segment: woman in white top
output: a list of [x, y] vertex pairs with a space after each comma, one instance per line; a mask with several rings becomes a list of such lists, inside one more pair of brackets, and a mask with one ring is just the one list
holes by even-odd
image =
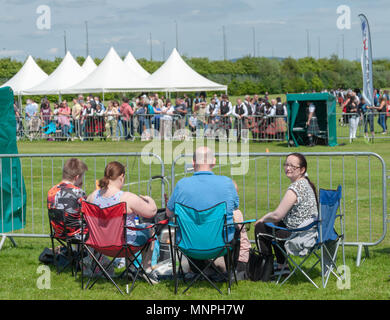
[[172, 123], [174, 112], [175, 111], [173, 106], [172, 105], [170, 100], [167, 100], [166, 104], [161, 110], [161, 119], [162, 123], [161, 128], [161, 138], [165, 139], [166, 140], [170, 140], [172, 137]]
[[[281, 227], [293, 229], [313, 222], [318, 216], [318, 201], [315, 187], [306, 175], [307, 169], [307, 162], [304, 156], [299, 153], [291, 153], [286, 159], [284, 166], [285, 175], [290, 179], [291, 183], [288, 189], [278, 207], [274, 211], [270, 212], [265, 215], [255, 223], [255, 236], [259, 241], [260, 250], [264, 255], [268, 256], [272, 254], [271, 246], [273, 246], [278, 264], [280, 269], [286, 268], [284, 256], [277, 247], [273, 245], [269, 236], [264, 236], [264, 234], [272, 234], [272, 229], [264, 224], [267, 222], [271, 222]], [[282, 230], [277, 230], [275, 235], [279, 238], [287, 238], [292, 234], [288, 231]], [[284, 244], [284, 242], [279, 243]]]

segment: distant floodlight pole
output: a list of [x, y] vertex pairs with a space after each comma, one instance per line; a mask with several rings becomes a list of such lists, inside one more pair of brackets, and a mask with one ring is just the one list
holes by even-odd
[[321, 48], [320, 45], [321, 47], [320, 39], [320, 35], [318, 38], [318, 59], [320, 59], [321, 55]]
[[344, 40], [344, 34], [342, 34], [342, 56], [343, 60], [345, 58], [344, 51], [345, 53]]
[[310, 30], [306, 29], [307, 37], [307, 57], [310, 57], [310, 48], [309, 35], [309, 31]]
[[163, 61], [165, 61], [165, 41], [163, 41], [162, 43], [162, 47], [163, 53], [162, 51], [163, 55]]
[[227, 58], [227, 55], [226, 40], [225, 26], [222, 27], [223, 33], [223, 52], [224, 60], [228, 59]]
[[174, 21], [175, 23], [176, 39], [176, 50], [179, 51], [178, 36], [178, 25], [176, 20]]
[[67, 47], [66, 36], [66, 32], [64, 29], [64, 42], [65, 56], [67, 52]]
[[90, 56], [89, 55], [89, 45], [88, 30], [88, 21], [85, 21], [86, 31], [86, 57]]
[[253, 38], [253, 57], [256, 57], [256, 42], [255, 38], [256, 40], [255, 31], [255, 27], [252, 28]]

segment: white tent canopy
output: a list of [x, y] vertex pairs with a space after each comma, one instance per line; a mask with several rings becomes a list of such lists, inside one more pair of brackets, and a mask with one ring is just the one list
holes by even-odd
[[93, 60], [89, 55], [84, 62], [82, 66], [82, 68], [86, 71], [88, 75], [94, 71], [97, 67], [97, 66]]
[[19, 95], [22, 91], [27, 90], [41, 83], [47, 79], [48, 75], [38, 66], [30, 54], [21, 69], [9, 80], [5, 84], [1, 86], [3, 87], [7, 86], [11, 87], [15, 95]]
[[150, 75], [138, 62], [134, 57], [130, 51], [129, 51], [127, 55], [124, 60], [125, 63], [132, 69], [135, 74], [142, 78], [148, 78]]
[[147, 82], [135, 74], [119, 56], [112, 46], [103, 60], [95, 70], [85, 79], [72, 86], [67, 88], [64, 92], [69, 93], [115, 92], [137, 91], [141, 91], [148, 87]]
[[68, 88], [86, 77], [87, 75], [86, 71], [78, 64], [69, 51], [68, 51], [60, 64], [47, 79], [38, 85], [30, 89], [23, 92], [23, 94], [29, 95], [42, 94], [60, 94], [64, 93], [64, 89]]
[[156, 91], [174, 92], [181, 91], [227, 91], [227, 86], [216, 83], [206, 78], [199, 74], [190, 67], [188, 65], [182, 58], [175, 48], [164, 64], [147, 79], [150, 84], [149, 89], [152, 89]]

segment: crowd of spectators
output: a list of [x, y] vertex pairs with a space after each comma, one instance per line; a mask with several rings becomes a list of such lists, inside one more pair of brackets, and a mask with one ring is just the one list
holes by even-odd
[[[207, 100], [205, 93], [196, 94], [194, 98], [184, 94], [173, 99], [161, 97], [156, 93], [148, 95], [144, 94], [130, 100], [125, 96], [120, 100], [111, 100], [103, 103], [98, 96], [86, 96], [80, 95], [70, 103], [63, 99], [60, 103], [51, 103], [46, 99], [42, 99], [40, 106], [29, 98], [24, 111], [24, 123], [21, 109], [14, 105], [17, 122], [18, 138], [24, 134], [31, 140], [36, 132], [47, 139], [86, 140], [134, 140], [137, 135], [147, 141], [157, 136], [164, 140], [181, 139], [188, 134], [193, 137], [233, 137], [240, 142], [244, 133], [246, 138], [255, 141], [284, 140], [287, 129], [287, 107], [280, 97], [270, 99], [268, 93], [264, 95], [247, 95], [242, 99], [238, 97], [234, 104], [227, 94], [213, 95]], [[328, 92], [336, 97], [341, 115], [340, 126], [348, 126], [350, 142], [355, 139], [359, 124], [364, 127], [365, 138], [370, 141], [374, 136], [374, 117], [382, 130], [382, 134], [387, 134], [387, 119], [389, 115], [390, 97], [388, 90], [374, 90], [374, 105], [369, 107], [359, 90], [346, 90], [339, 89]]]
[[337, 101], [343, 115], [340, 119], [340, 126], [349, 126], [349, 138], [351, 143], [356, 138], [356, 134], [359, 123], [364, 126], [364, 134], [366, 141], [372, 141], [375, 135], [375, 128], [374, 119], [377, 115], [377, 122], [382, 130], [381, 134], [386, 135], [387, 133], [387, 118], [389, 117], [390, 103], [390, 95], [388, 90], [375, 89], [373, 94], [374, 102], [372, 106], [367, 103], [360, 90], [353, 90], [350, 89], [346, 90], [336, 90], [333, 94], [337, 97]]
[[[32, 139], [32, 134], [40, 131], [50, 139], [56, 136], [68, 140], [78, 139], [83, 140], [104, 139], [121, 140], [134, 140], [136, 133], [147, 140], [157, 136], [163, 139], [172, 139], [177, 132], [179, 139], [183, 139], [187, 128], [191, 136], [212, 137], [219, 137], [223, 135], [227, 137], [232, 133], [240, 142], [242, 129], [246, 129], [252, 135], [252, 139], [256, 141], [267, 139], [283, 139], [286, 131], [287, 109], [281, 98], [269, 99], [267, 94], [263, 97], [256, 95], [251, 96], [247, 95], [242, 101], [239, 97], [234, 105], [226, 94], [214, 95], [207, 101], [205, 93], [197, 94], [194, 99], [185, 94], [174, 99], [161, 97], [157, 93], [149, 95], [144, 94], [131, 100], [124, 96], [121, 101], [111, 100], [104, 103], [100, 101], [99, 97], [90, 95], [86, 97], [80, 95], [70, 103], [65, 100], [52, 104], [46, 99], [42, 99], [40, 107], [31, 99], [27, 99], [25, 111], [25, 134]], [[24, 130], [21, 113], [15, 103], [15, 111], [19, 133]]]

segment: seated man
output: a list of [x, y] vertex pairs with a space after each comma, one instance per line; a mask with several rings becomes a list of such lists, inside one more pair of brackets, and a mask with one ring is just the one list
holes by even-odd
[[[87, 165], [79, 159], [73, 158], [66, 161], [63, 168], [62, 181], [53, 187], [48, 191], [47, 204], [47, 209], [56, 209], [64, 215], [62, 216], [54, 215], [51, 222], [55, 236], [55, 237], [62, 238], [66, 236], [74, 237], [80, 240], [80, 231], [81, 227], [80, 220], [81, 203], [86, 197], [85, 192], [80, 188], [82, 187], [84, 174], [88, 169]], [[64, 230], [65, 224], [68, 231], [66, 235]]]
[[[193, 177], [186, 177], [178, 181], [168, 202], [167, 207], [167, 215], [170, 216], [174, 215], [175, 203], [180, 203], [184, 205], [195, 209], [199, 211], [210, 208], [221, 202], [226, 202], [227, 206], [227, 223], [233, 223], [233, 211], [237, 209], [239, 205], [239, 198], [233, 182], [230, 178], [225, 176], [215, 175], [212, 170], [216, 162], [213, 151], [206, 147], [199, 147], [194, 154], [193, 158], [194, 172]], [[228, 229], [228, 241], [232, 241], [234, 236], [238, 234], [233, 227]], [[199, 261], [199, 265], [203, 264], [203, 261]]]

